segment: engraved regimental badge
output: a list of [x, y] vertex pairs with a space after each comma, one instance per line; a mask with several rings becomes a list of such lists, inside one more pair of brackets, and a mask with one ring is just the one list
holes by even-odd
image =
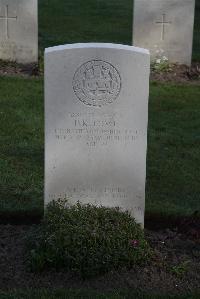
[[119, 73], [115, 67], [109, 63], [101, 60], [93, 60], [85, 63], [79, 67], [75, 73], [73, 80], [73, 88], [76, 95], [78, 99], [86, 105], [100, 107], [107, 104], [111, 104], [116, 99], [120, 92], [121, 86], [121, 79]]

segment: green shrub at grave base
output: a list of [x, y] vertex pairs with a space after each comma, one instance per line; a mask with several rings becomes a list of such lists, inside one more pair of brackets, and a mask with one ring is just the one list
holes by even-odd
[[173, 70], [176, 66], [176, 64], [174, 63], [170, 63], [167, 57], [163, 56], [163, 57], [157, 59], [153, 62], [151, 64], [151, 71], [159, 73], [162, 72], [168, 72], [173, 71]]
[[53, 201], [48, 205], [43, 222], [39, 227], [33, 229], [27, 240], [30, 267], [32, 271], [37, 272], [52, 268], [58, 270], [62, 269], [78, 274], [83, 278], [95, 276], [113, 270], [125, 267], [130, 268], [137, 264], [141, 264], [149, 259], [151, 255], [151, 250], [144, 237], [143, 230], [127, 212], [122, 212], [117, 208], [96, 207], [92, 205], [82, 205], [79, 203], [73, 206], [69, 206], [66, 200], [60, 200], [57, 202]]

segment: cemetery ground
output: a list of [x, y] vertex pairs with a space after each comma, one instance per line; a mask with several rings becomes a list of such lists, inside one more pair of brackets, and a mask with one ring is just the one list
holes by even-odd
[[[24, 290], [30, 288], [50, 289], [52, 285], [55, 289], [71, 288], [71, 298], [77, 298], [78, 294], [85, 294], [86, 299], [95, 294], [95, 298], [128, 298], [134, 297], [134, 290], [139, 290], [137, 298], [152, 298], [144, 297], [143, 292], [155, 294], [183, 294], [182, 298], [187, 298], [198, 289], [200, 276], [199, 253], [199, 202], [200, 186], [198, 177], [200, 169], [199, 152], [200, 86], [198, 82], [185, 84], [163, 83], [152, 80], [150, 88], [148, 146], [146, 200], [146, 237], [156, 254], [153, 260], [143, 267], [135, 267], [131, 270], [113, 271], [104, 275], [83, 281], [72, 275], [51, 270], [40, 274], [33, 274], [28, 270], [25, 252], [25, 237], [31, 229], [31, 223], [38, 223], [43, 213], [43, 153], [44, 149], [43, 122], [43, 77], [2, 76], [0, 80], [1, 96], [1, 112], [0, 117], [3, 130], [1, 136], [1, 195], [0, 217], [1, 221], [0, 232], [1, 247], [0, 268], [4, 269], [0, 276], [0, 289], [5, 292], [14, 289], [23, 290], [12, 294], [7, 298], [22, 298], [29, 295]], [[32, 290], [31, 297], [40, 298], [49, 298], [49, 292], [44, 290], [38, 293]], [[55, 291], [51, 291], [52, 298], [65, 298], [66, 290]], [[192, 298], [199, 298], [195, 293]]]
[[[200, 89], [199, 84], [178, 85], [167, 83], [161, 83], [153, 81], [150, 90], [149, 113], [148, 148], [147, 167], [146, 208], [147, 215], [160, 215], [163, 220], [168, 216], [188, 216], [199, 209], [199, 199], [200, 187], [198, 178], [199, 170], [199, 149]], [[0, 192], [1, 200], [0, 211], [1, 219], [8, 219], [13, 222], [36, 221], [43, 215], [43, 154], [44, 148], [43, 121], [43, 78], [0, 77], [1, 93], [1, 112], [0, 116], [2, 125], [1, 142], [1, 187]]]
[[[34, 225], [37, 228], [43, 214], [43, 189], [44, 137], [43, 76], [38, 74], [37, 65], [21, 66], [1, 62], [0, 91], [0, 121], [1, 125], [0, 144], [0, 259], [0, 299], [43, 298], [126, 298], [165, 299], [169, 298], [186, 299], [199, 298], [200, 268], [199, 204], [200, 186], [199, 180], [200, 166], [199, 148], [200, 144], [200, 89], [198, 68], [199, 54], [199, 42], [197, 33], [194, 39], [193, 59], [195, 63], [192, 70], [178, 69], [155, 72], [152, 77], [150, 88], [147, 169], [145, 235], [154, 252], [154, 257], [143, 266], [137, 266], [129, 270], [112, 271], [106, 274], [89, 279], [83, 280], [66, 272], [51, 270], [36, 274], [29, 271], [25, 251], [25, 238]], [[67, 43], [93, 41], [111, 42], [131, 44], [132, 0], [100, 1], [96, 5], [94, 0], [59, 1], [51, 0], [39, 1], [40, 28], [39, 32], [40, 52], [40, 70], [43, 64], [42, 54], [44, 47]], [[196, 18], [195, 33], [198, 29], [197, 23], [200, 18]], [[200, 2], [196, 1], [199, 8]]]

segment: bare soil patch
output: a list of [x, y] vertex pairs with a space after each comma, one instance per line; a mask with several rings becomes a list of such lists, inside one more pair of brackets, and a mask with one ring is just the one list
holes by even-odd
[[27, 258], [25, 248], [25, 237], [32, 227], [27, 225], [0, 225], [0, 290], [5, 290], [29, 288], [46, 288], [50, 289], [59, 288], [90, 288], [98, 290], [105, 290], [110, 291], [114, 289], [132, 289], [141, 290], [144, 292], [162, 294], [182, 294], [200, 290], [200, 234], [199, 236], [200, 221], [191, 221], [181, 225], [186, 232], [182, 232], [180, 228], [160, 230], [156, 231], [149, 230], [145, 230], [146, 236], [154, 251], [154, 255], [152, 260], [142, 267], [138, 266], [133, 269], [127, 270], [126, 269], [109, 273], [103, 276], [84, 281], [78, 278], [73, 276], [69, 273], [49, 271], [38, 274], [31, 273], [27, 267]]
[[34, 63], [30, 64], [20, 64], [13, 62], [8, 62], [0, 60], [0, 76], [17, 76], [28, 77], [39, 76], [40, 74], [40, 72], [38, 64]]
[[[167, 82], [198, 84], [200, 85], [200, 62], [193, 62], [190, 68], [189, 66], [176, 64], [171, 64], [168, 69], [162, 71], [151, 69], [151, 73], [150, 78], [152, 81]], [[0, 76], [13, 76], [32, 77], [39, 76], [43, 75], [43, 69], [39, 65], [34, 63], [30, 64], [19, 64], [12, 62], [0, 61]]]
[[185, 65], [173, 64], [169, 66], [169, 68], [163, 71], [156, 70], [152, 70], [151, 73], [150, 79], [153, 81], [166, 82], [185, 83], [200, 84], [200, 63], [192, 63], [191, 67], [189, 67]]

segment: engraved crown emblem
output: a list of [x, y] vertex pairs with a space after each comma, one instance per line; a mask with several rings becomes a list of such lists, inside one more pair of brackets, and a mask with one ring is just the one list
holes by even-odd
[[91, 106], [95, 106], [100, 107], [104, 105], [112, 103], [116, 99], [120, 92], [121, 88], [121, 79], [119, 73], [115, 67], [109, 63], [101, 60], [93, 60], [85, 63], [79, 67], [75, 73], [73, 80], [73, 88], [76, 95], [79, 100], [85, 104]]

